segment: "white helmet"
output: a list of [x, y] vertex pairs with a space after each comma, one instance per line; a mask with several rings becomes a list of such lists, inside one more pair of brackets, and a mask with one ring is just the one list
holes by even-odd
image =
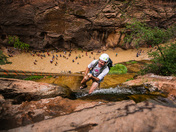
[[105, 53], [104, 53], [98, 58], [101, 60], [105, 62], [107, 62], [109, 59], [109, 55]]

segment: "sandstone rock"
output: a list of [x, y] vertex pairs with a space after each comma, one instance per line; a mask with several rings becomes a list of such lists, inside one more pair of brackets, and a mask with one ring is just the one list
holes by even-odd
[[[50, 84], [33, 82], [34, 81], [26, 81], [15, 79], [6, 79], [2, 78], [0, 81], [1, 85], [0, 85], [3, 97], [1, 97], [3, 101], [0, 104], [0, 130], [17, 131], [97, 131], [141, 131], [174, 131], [176, 128], [175, 124], [176, 118], [176, 110], [175, 105], [170, 105], [164, 106], [164, 104], [157, 105], [156, 101], [151, 99], [151, 100], [135, 104], [133, 101], [128, 100], [119, 102], [115, 102], [103, 103], [99, 101], [92, 101], [72, 100], [58, 96], [53, 98], [43, 99], [39, 99], [39, 97], [37, 101], [26, 101], [21, 104], [13, 104], [11, 100], [7, 98], [7, 93], [10, 93], [14, 95], [18, 95], [20, 93], [25, 93], [35, 94], [35, 96], [44, 97], [51, 97], [47, 94], [54, 94], [51, 92], [58, 92], [54, 89], [58, 87]], [[158, 89], [166, 90], [169, 94], [174, 94], [175, 86], [175, 77], [170, 76], [168, 77], [159, 76], [152, 74], [148, 74], [143, 76], [138, 76], [137, 79], [126, 82], [123, 84], [130, 86], [145, 84], [146, 85], [150, 84], [154, 87], [158, 87]], [[62, 87], [59, 87], [61, 91], [55, 95], [60, 95], [64, 90], [62, 92]]]
[[161, 90], [166, 93], [168, 94], [168, 98], [174, 101], [176, 100], [176, 77], [172, 76], [160, 76], [152, 74], [147, 74], [143, 76], [138, 76], [136, 79], [128, 81], [122, 84], [124, 84], [130, 86], [140, 85], [145, 84], [143, 85], [149, 86], [149, 84], [151, 88]]
[[30, 124], [38, 122], [44, 120], [53, 118], [59, 116], [65, 115], [71, 113], [75, 111], [80, 111], [80, 110], [93, 107], [100, 104], [97, 102], [91, 102], [75, 100], [72, 100], [58, 96], [59, 97], [44, 99], [42, 99], [38, 101], [22, 102], [22, 104], [16, 105], [11, 104], [11, 102], [5, 102], [0, 104], [0, 126], [0, 130], [13, 128]]
[[4, 97], [0, 94], [0, 103], [5, 101]]
[[116, 13], [107, 13], [104, 15], [108, 18], [115, 18], [116, 17]]
[[71, 95], [72, 91], [68, 88], [66, 88], [45, 83], [39, 83], [32, 81], [27, 81], [15, 79], [11, 79], [1, 78], [0, 81], [0, 90], [5, 99], [14, 99], [13, 103], [20, 103], [27, 100], [27, 101], [40, 99], [42, 98], [46, 98], [59, 96], [59, 95], [64, 97], [68, 97]]
[[107, 48], [110, 47], [112, 48], [118, 46], [125, 49], [129, 49], [129, 47], [126, 47], [129, 45], [125, 45], [123, 42], [123, 38], [124, 40], [125, 35], [120, 32], [121, 29], [117, 29], [117, 30], [113, 32], [110, 34], [109, 35], [106, 41], [106, 46]]
[[[75, 48], [81, 47], [82, 49], [92, 50], [92, 47], [94, 46], [94, 49], [100, 49], [105, 46], [118, 46], [126, 49], [130, 48], [134, 48], [133, 45], [127, 43], [123, 46], [123, 38], [116, 36], [112, 41], [112, 43], [106, 42], [109, 37], [116, 29], [123, 28], [125, 24], [131, 23], [133, 18], [135, 17], [142, 22], [146, 22], [153, 26], [155, 26], [167, 28], [175, 23], [176, 16], [174, 10], [174, 4], [161, 4], [157, 3], [153, 4], [145, 0], [127, 1], [129, 2], [118, 1], [96, 0], [90, 1], [76, 0], [44, 0], [27, 0], [29, 1], [20, 0], [6, 1], [4, 0], [0, 2], [0, 7], [1, 11], [0, 16], [0, 37], [0, 43], [8, 46], [8, 35], [15, 35], [19, 37], [22, 42], [28, 43], [31, 47], [36, 49], [53, 48], [53, 47], [60, 50], [65, 49], [69, 50]], [[93, 46], [90, 45], [94, 44]]]
[[118, 102], [110, 103], [83, 110], [78, 112], [75, 112], [71, 114], [62, 116], [52, 119], [47, 120], [37, 123], [14, 129], [8, 130], [8, 132], [23, 131], [79, 131], [90, 131], [95, 132], [99, 131], [103, 132], [112, 131], [112, 132], [121, 131], [119, 132], [128, 131], [140, 132], [147, 131], [175, 131], [176, 127], [175, 125], [176, 119], [175, 115], [176, 117], [175, 111], [176, 113], [176, 108], [172, 108], [159, 105], [156, 105], [152, 103], [146, 102], [144, 102], [136, 104], [132, 101], [121, 101], [123, 102]]

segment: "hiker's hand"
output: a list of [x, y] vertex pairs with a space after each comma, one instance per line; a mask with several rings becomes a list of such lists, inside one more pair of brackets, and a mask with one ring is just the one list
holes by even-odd
[[88, 80], [88, 76], [87, 75], [83, 77], [85, 78], [83, 79]]
[[92, 74], [90, 73], [88, 73], [88, 77], [91, 78], [92, 76]]

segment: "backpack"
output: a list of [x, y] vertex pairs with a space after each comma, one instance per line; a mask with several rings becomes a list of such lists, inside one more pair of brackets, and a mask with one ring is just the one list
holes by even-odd
[[110, 71], [111, 66], [112, 68], [113, 66], [113, 62], [109, 57], [108, 63], [107, 61], [107, 65]]
[[[109, 57], [109, 59], [107, 63], [104, 67], [102, 67], [99, 74], [101, 74], [101, 73], [108, 65], [109, 71], [112, 66], [113, 66], [113, 62]], [[98, 63], [99, 60], [97, 60], [91, 69], [92, 71]]]

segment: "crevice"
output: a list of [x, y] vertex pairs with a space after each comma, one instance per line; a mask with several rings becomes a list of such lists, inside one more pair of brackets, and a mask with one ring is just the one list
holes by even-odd
[[73, 129], [70, 129], [63, 132], [67, 132], [72, 131], [83, 132], [88, 132], [92, 129], [94, 129], [92, 128], [98, 125], [97, 123], [90, 123], [88, 124], [82, 125]]
[[94, 23], [85, 16], [78, 15], [74, 14], [70, 14], [70, 15], [74, 15], [75, 17], [89, 21], [92, 25]]

